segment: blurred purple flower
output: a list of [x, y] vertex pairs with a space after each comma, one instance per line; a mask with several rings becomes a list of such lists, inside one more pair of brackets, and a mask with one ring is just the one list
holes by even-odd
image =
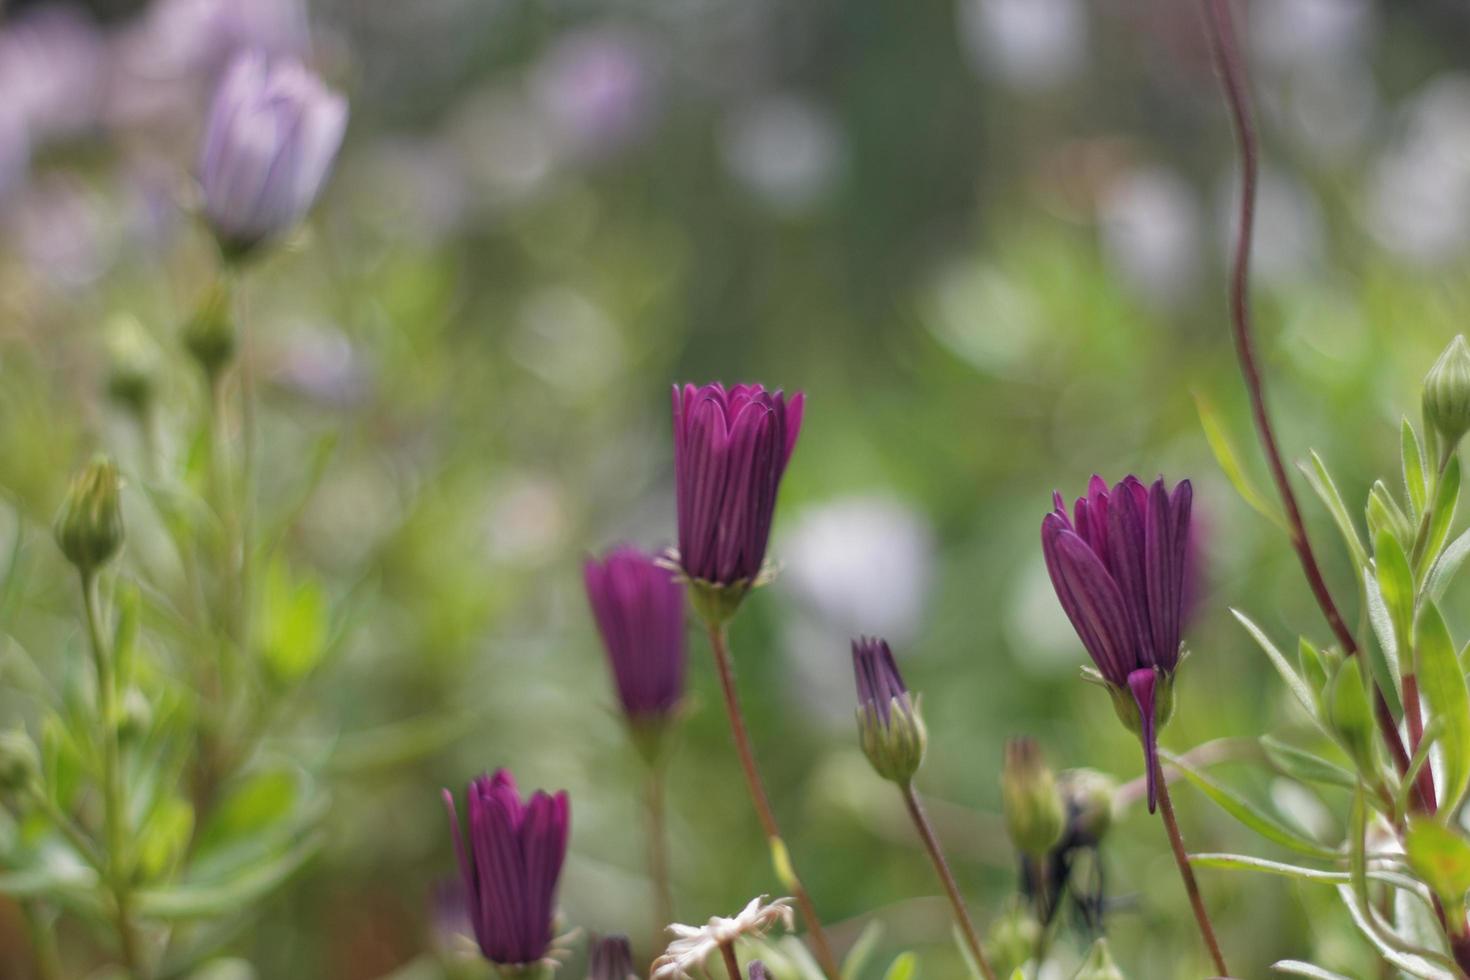
[[749, 980], [769, 980], [769, 974], [765, 966], [762, 961], [756, 960], [749, 963]]
[[1043, 519], [1041, 531], [1045, 560], [1059, 600], [1124, 716], [1128, 696], [1137, 709], [1138, 731], [1145, 747], [1151, 813], [1156, 804], [1157, 725], [1166, 719], [1172, 704], [1172, 674], [1179, 661], [1184, 598], [1184, 583], [1193, 486], [1184, 479], [1169, 493], [1162, 477], [1148, 487], [1131, 475], [1110, 490], [1099, 476], [1092, 477], [1086, 496], [1077, 500], [1070, 521], [1060, 493], [1054, 494], [1054, 511]]
[[227, 72], [211, 107], [199, 164], [205, 215], [220, 244], [229, 252], [242, 253], [289, 230], [306, 214], [317, 197], [340, 146], [347, 119], [347, 100], [326, 88], [316, 76], [294, 59], [271, 59], [253, 51], [239, 56]]
[[588, 966], [587, 980], [637, 980], [637, 974], [628, 937], [621, 935], [611, 935], [603, 937], [594, 937], [589, 943]]
[[662, 720], [674, 710], [683, 695], [686, 658], [685, 603], [684, 590], [671, 571], [646, 554], [628, 545], [609, 551], [602, 560], [588, 560], [583, 567], [586, 592], [605, 647], [622, 708], [632, 722]]
[[536, 69], [531, 86], [537, 102], [555, 132], [573, 155], [595, 158], [609, 155], [627, 146], [646, 130], [653, 107], [653, 70], [648, 52], [637, 36], [616, 28], [595, 28], [567, 34], [553, 45]]
[[804, 394], [798, 393], [788, 401], [782, 391], [767, 392], [761, 385], [735, 385], [727, 391], [721, 383], [697, 387], [689, 383], [673, 389], [673, 411], [679, 547], [682, 569], [690, 579], [722, 587], [748, 588], [761, 572], [780, 483], [798, 437], [804, 410]]
[[899, 699], [901, 704], [907, 703], [908, 691], [899, 672], [889, 644], [884, 640], [872, 637], [860, 637], [852, 641], [851, 646], [859, 709], [876, 715], [885, 724], [889, 723], [894, 699]]
[[523, 802], [510, 773], [502, 768], [492, 775], [476, 778], [467, 788], [469, 843], [466, 847], [452, 792], [442, 791], [450, 819], [474, 936], [484, 957], [495, 964], [510, 966], [537, 963], [545, 957], [551, 944], [558, 881], [566, 852], [571, 820], [566, 792], [551, 795], [539, 790]]
[[98, 28], [85, 12], [65, 4], [40, 8], [8, 22], [0, 33], [0, 89], [8, 109], [21, 117], [32, 145], [79, 136], [97, 126], [107, 66], [107, 52]]
[[430, 902], [430, 925], [435, 947], [442, 953], [454, 953], [463, 941], [473, 939], [473, 927], [470, 917], [464, 879], [459, 878], [444, 878], [433, 883]]

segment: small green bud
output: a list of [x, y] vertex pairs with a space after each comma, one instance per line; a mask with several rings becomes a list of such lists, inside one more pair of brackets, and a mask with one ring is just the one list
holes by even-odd
[[106, 456], [99, 456], [74, 476], [54, 524], [55, 537], [64, 555], [82, 573], [89, 574], [111, 559], [123, 543], [124, 531], [120, 503], [120, 478], [116, 466]]
[[1125, 980], [1124, 975], [1113, 960], [1106, 938], [1099, 938], [1094, 944], [1078, 971], [1074, 976], [1074, 980]]
[[1066, 808], [1068, 838], [1080, 845], [1093, 846], [1099, 844], [1110, 828], [1113, 816], [1114, 797], [1118, 786], [1111, 777], [1092, 769], [1075, 769], [1063, 771], [1058, 777], [1058, 786]]
[[1036, 740], [1031, 738], [1013, 738], [1006, 741], [1001, 780], [1004, 810], [1009, 834], [1013, 842], [1022, 853], [1037, 857], [1045, 857], [1060, 840], [1065, 829], [1065, 817], [1062, 798], [1055, 778]]
[[[1143, 728], [1137, 702], [1127, 685], [1106, 684], [1118, 718], [1130, 732], [1142, 737]], [[1155, 731], [1161, 731], [1172, 717], [1175, 705], [1174, 692], [1174, 674], [1156, 669], [1155, 700]]]
[[231, 290], [227, 279], [219, 278], [206, 292], [197, 309], [185, 324], [182, 337], [184, 346], [210, 379], [217, 377], [234, 357], [237, 342], [235, 324], [231, 309]]
[[1376, 731], [1360, 664], [1361, 657], [1352, 657], [1344, 660], [1330, 683], [1327, 698], [1327, 710], [1329, 725], [1343, 746], [1353, 758], [1362, 772], [1375, 772], [1376, 761], [1374, 751]]
[[1449, 446], [1453, 447], [1470, 428], [1470, 346], [1463, 335], [1456, 335], [1435, 362], [1424, 379], [1422, 399], [1425, 418], [1432, 424]]
[[995, 921], [991, 928], [986, 945], [997, 969], [1003, 974], [1023, 967], [1034, 954], [1041, 932], [1041, 925], [1033, 914], [1018, 903]]
[[0, 731], [0, 791], [17, 792], [32, 784], [38, 777], [40, 770], [39, 754], [33, 741], [23, 729]]
[[712, 626], [723, 626], [731, 620], [741, 603], [751, 590], [752, 584], [746, 580], [726, 585], [699, 579], [687, 579], [690, 600], [696, 615], [702, 623]]
[[109, 359], [106, 383], [108, 395], [122, 407], [140, 416], [146, 413], [154, 395], [159, 362], [159, 351], [137, 318], [127, 315], [117, 315], [110, 319], [106, 327], [105, 340]]
[[125, 740], [137, 739], [146, 734], [152, 724], [153, 715], [151, 706], [141, 691], [135, 687], [129, 687], [120, 700], [118, 715], [116, 720], [119, 737]]
[[860, 705], [856, 713], [862, 749], [876, 772], [883, 778], [903, 786], [910, 783], [922, 763], [927, 747], [927, 731], [921, 715], [919, 696], [904, 693], [890, 699], [887, 721], [877, 706], [871, 703]]

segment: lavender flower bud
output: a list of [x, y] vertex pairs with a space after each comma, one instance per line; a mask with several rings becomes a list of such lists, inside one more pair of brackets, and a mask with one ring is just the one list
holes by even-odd
[[1423, 381], [1422, 405], [1425, 417], [1435, 428], [1449, 446], [1455, 446], [1470, 428], [1470, 346], [1463, 335], [1456, 335], [1434, 363]]
[[598, 938], [594, 937], [589, 944], [589, 956], [587, 980], [638, 980], [638, 975], [634, 964], [630, 943], [626, 936], [614, 935]]
[[871, 765], [880, 776], [902, 786], [910, 783], [921, 764], [927, 747], [927, 733], [920, 711], [917, 697], [911, 697], [900, 675], [888, 643], [882, 639], [862, 637], [852, 641], [852, 655], [857, 691], [857, 720], [861, 745]]
[[1099, 938], [1092, 947], [1085, 961], [1074, 976], [1074, 980], [1125, 980], [1124, 975], [1113, 960], [1106, 938]]
[[1013, 738], [1006, 741], [1001, 781], [1004, 811], [1009, 834], [1013, 842], [1022, 853], [1034, 857], [1044, 857], [1061, 839], [1065, 826], [1063, 803], [1055, 778], [1036, 740], [1031, 738]]
[[748, 968], [749, 976], [749, 980], [770, 980], [769, 974], [763, 962], [756, 960], [750, 963]]
[[805, 400], [800, 392], [788, 401], [782, 391], [768, 392], [760, 385], [737, 385], [727, 390], [719, 383], [699, 387], [689, 384], [673, 388], [674, 451], [680, 564], [691, 586], [691, 599], [703, 620], [717, 625], [728, 620], [761, 574], [779, 486], [799, 433]]
[[298, 62], [288, 58], [272, 60], [256, 51], [239, 55], [225, 74], [210, 110], [199, 165], [205, 218], [226, 255], [240, 257], [264, 242], [281, 237], [300, 221], [319, 194], [341, 143], [347, 120], [347, 100], [326, 88], [320, 79]]
[[501, 768], [492, 776], [483, 776], [470, 783], [467, 792], [469, 839], [466, 847], [452, 792], [442, 791], [450, 819], [474, 936], [483, 956], [499, 967], [502, 974], [531, 977], [547, 974], [544, 962], [553, 938], [557, 886], [568, 843], [570, 818], [566, 793], [552, 795], [539, 791], [523, 801], [509, 772]]
[[98, 456], [74, 477], [54, 525], [55, 537], [65, 557], [84, 575], [89, 575], [114, 557], [123, 543], [124, 533], [120, 502], [120, 477], [115, 464], [105, 456]]

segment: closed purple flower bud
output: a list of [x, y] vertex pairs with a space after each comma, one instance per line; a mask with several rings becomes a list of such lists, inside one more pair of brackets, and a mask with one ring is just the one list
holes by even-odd
[[765, 966], [762, 961], [756, 960], [749, 963], [749, 980], [769, 980], [769, 974]]
[[290, 58], [270, 59], [254, 51], [237, 56], [224, 77], [210, 110], [199, 165], [205, 216], [221, 247], [229, 254], [242, 254], [289, 231], [308, 211], [316, 199], [341, 144], [347, 118], [347, 100], [330, 90], [302, 64]]
[[685, 607], [684, 590], [674, 574], [651, 556], [631, 546], [619, 546], [599, 560], [588, 560], [583, 567], [587, 595], [605, 648], [622, 708], [633, 724], [661, 722], [674, 710], [683, 696], [686, 655]]
[[587, 980], [638, 980], [638, 976], [633, 960], [629, 939], [621, 934], [597, 938], [593, 938], [589, 945]]
[[567, 850], [570, 822], [569, 804], [565, 791], [551, 795], [539, 790], [523, 802], [510, 773], [503, 769], [471, 781], [467, 789], [469, 839], [466, 847], [452, 792], [446, 789], [442, 793], [450, 819], [474, 937], [486, 959], [500, 966], [532, 966], [545, 958], [552, 942], [558, 880]]
[[782, 391], [768, 392], [760, 385], [737, 385], [727, 390], [719, 383], [698, 387], [688, 384], [673, 389], [673, 417], [680, 562], [685, 575], [695, 583], [696, 601], [705, 619], [727, 619], [762, 571], [779, 485], [799, 434], [804, 408], [804, 395], [800, 392], [788, 400]]
[[927, 733], [919, 709], [917, 696], [911, 697], [900, 675], [888, 643], [882, 639], [864, 637], [852, 640], [852, 654], [857, 693], [857, 719], [861, 744], [865, 754], [880, 776], [901, 785], [909, 783], [921, 764], [927, 745]]
[[1172, 713], [1172, 674], [1179, 661], [1192, 495], [1192, 485], [1185, 479], [1169, 492], [1162, 477], [1148, 487], [1131, 475], [1111, 489], [1096, 475], [1069, 517], [1060, 494], [1054, 494], [1054, 511], [1043, 519], [1041, 533], [1045, 560], [1059, 600], [1112, 695], [1120, 718], [1141, 737], [1145, 748], [1151, 812], [1156, 805], [1157, 731]]

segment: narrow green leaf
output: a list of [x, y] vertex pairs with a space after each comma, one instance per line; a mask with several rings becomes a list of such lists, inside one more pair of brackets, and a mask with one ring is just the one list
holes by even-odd
[[1373, 568], [1369, 567], [1363, 571], [1363, 588], [1369, 620], [1378, 646], [1369, 649], [1370, 663], [1374, 676], [1396, 714], [1399, 713], [1401, 680], [1399, 675], [1400, 653], [1393, 622], [1379, 588]]
[[1425, 590], [1428, 596], [1436, 601], [1441, 597], [1465, 560], [1470, 554], [1470, 531], [1466, 531], [1449, 544], [1438, 557], [1432, 566], [1426, 581]]
[[186, 881], [166, 886], [141, 890], [136, 894], [139, 912], [146, 917], [176, 921], [207, 918], [231, 913], [260, 898], [280, 885], [304, 865], [319, 849], [324, 840], [324, 834], [312, 834], [293, 847], [270, 860], [246, 866], [239, 875], [219, 880]]
[[1374, 554], [1376, 579], [1381, 597], [1392, 624], [1395, 646], [1400, 655], [1399, 670], [1407, 672], [1413, 669], [1406, 661], [1408, 651], [1412, 649], [1412, 634], [1415, 600], [1415, 588], [1407, 557], [1398, 539], [1387, 530], [1380, 530], [1376, 537]]
[[916, 955], [911, 952], [906, 952], [899, 955], [890, 966], [885, 974], [884, 980], [913, 980], [918, 974], [918, 961]]
[[[1310, 868], [1248, 855], [1225, 853], [1198, 853], [1190, 855], [1190, 864], [1214, 869], [1246, 871], [1296, 879], [1308, 883], [1334, 885], [1349, 884], [1351, 880], [1350, 872]], [[1422, 896], [1422, 885], [1414, 878], [1404, 873], [1382, 870], [1367, 870], [1367, 877], [1391, 885], [1396, 888]]]
[[1424, 460], [1421, 446], [1409, 418], [1403, 417], [1401, 429], [1401, 453], [1404, 479], [1406, 488], [1413, 512], [1416, 517], [1424, 511], [1428, 497], [1428, 483], [1425, 472]]
[[1424, 581], [1444, 546], [1453, 523], [1458, 503], [1461, 478], [1461, 470], [1458, 457], [1452, 457], [1439, 483], [1436, 494], [1434, 507], [1429, 527], [1416, 564], [1416, 573], [1419, 581]]
[[1288, 525], [1278, 507], [1254, 486], [1242, 465], [1218, 412], [1202, 393], [1195, 391], [1194, 396], [1197, 410], [1207, 442], [1218, 464], [1243, 500], [1256, 511], [1283, 531], [1288, 533]]
[[1319, 860], [1337, 860], [1341, 856], [1337, 851], [1309, 839], [1284, 825], [1235, 793], [1186, 763], [1171, 753], [1160, 750], [1160, 756], [1176, 768], [1197, 788], [1227, 813], [1263, 838]]
[[1314, 450], [1310, 457], [1310, 465], [1303, 463], [1299, 465], [1310, 485], [1332, 517], [1357, 568], [1365, 567], [1368, 561], [1365, 547], [1351, 516], [1325, 464], [1319, 455]]
[[844, 958], [841, 967], [843, 980], [857, 980], [861, 975], [884, 932], [882, 921], [873, 918], [864, 928]]
[[1440, 794], [1440, 807], [1444, 813], [1454, 813], [1470, 782], [1470, 693], [1447, 627], [1435, 603], [1429, 602], [1424, 605], [1419, 617], [1417, 650], [1419, 685], [1430, 714], [1443, 727], [1440, 745], [1444, 779]]
[[1371, 905], [1357, 897], [1350, 885], [1342, 885], [1338, 887], [1339, 896], [1358, 929], [1370, 942], [1384, 959], [1404, 973], [1420, 980], [1451, 980], [1456, 974], [1457, 968], [1451, 959], [1436, 951], [1416, 948], [1376, 923]]
[[1367, 517], [1370, 539], [1374, 539], [1384, 530], [1390, 530], [1402, 544], [1412, 541], [1415, 531], [1414, 524], [1402, 510], [1385, 484], [1381, 480], [1375, 482], [1369, 493], [1367, 508]]
[[1271, 968], [1275, 972], [1312, 978], [1316, 980], [1350, 980], [1352, 979], [1306, 962], [1295, 960], [1281, 960], [1273, 964]]
[[1405, 840], [1406, 855], [1411, 868], [1451, 908], [1459, 907], [1470, 889], [1470, 842], [1461, 835], [1427, 818], [1412, 818]]
[[1310, 717], [1326, 732], [1319, 717], [1314, 694], [1304, 681], [1298, 676], [1284, 656], [1259, 627], [1242, 612], [1232, 608], [1231, 613], [1253, 637], [1281, 676], [1292, 693]]
[[1356, 776], [1344, 768], [1305, 750], [1278, 740], [1271, 736], [1261, 736], [1260, 743], [1270, 761], [1285, 774], [1300, 781], [1350, 788], [1356, 785]]
[[1329, 675], [1321, 653], [1306, 637], [1299, 637], [1298, 658], [1304, 680], [1312, 691], [1321, 692], [1326, 685]]

